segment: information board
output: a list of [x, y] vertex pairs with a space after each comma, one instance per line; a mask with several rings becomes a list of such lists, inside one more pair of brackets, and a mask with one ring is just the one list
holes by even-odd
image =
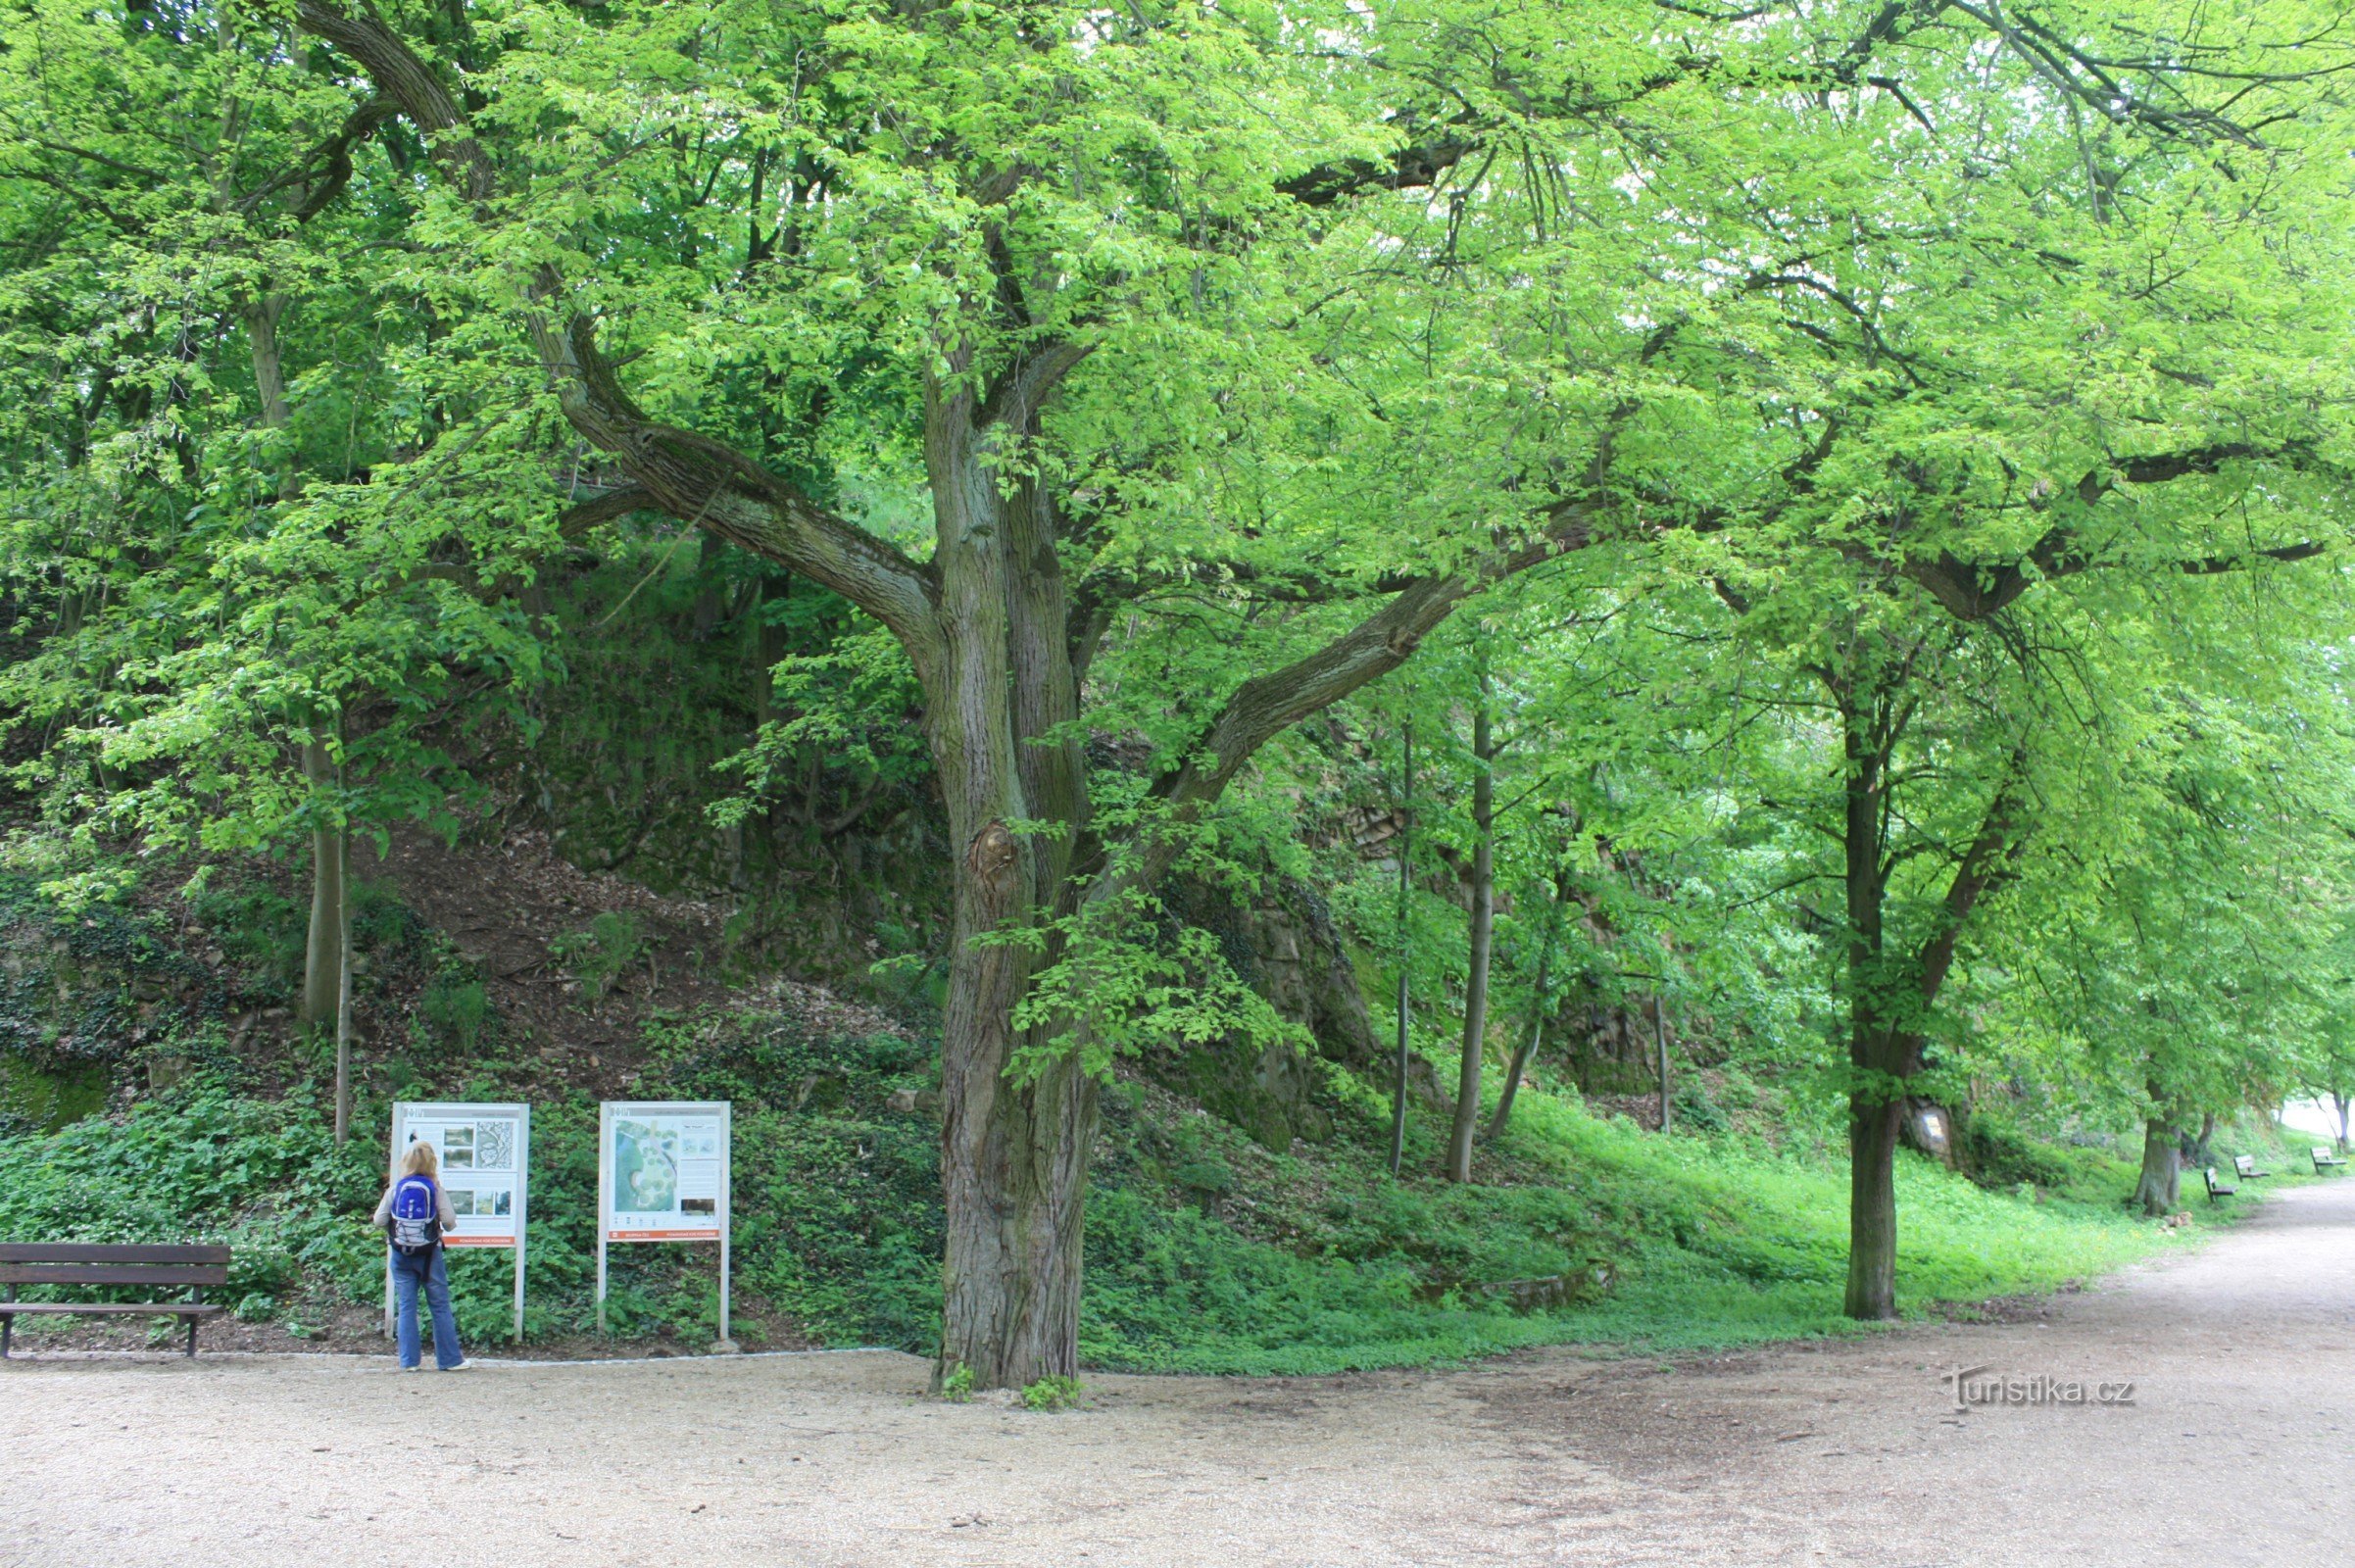
[[[396, 1176], [411, 1145], [427, 1142], [436, 1150], [440, 1183], [454, 1212], [456, 1230], [442, 1237], [444, 1247], [515, 1249], [515, 1337], [519, 1341], [522, 1331], [528, 1182], [529, 1106], [518, 1103], [402, 1103], [393, 1106], [389, 1170]], [[392, 1288], [388, 1255], [386, 1322], [389, 1335], [392, 1322]]]
[[601, 1106], [597, 1305], [602, 1329], [607, 1280], [607, 1249], [610, 1244], [660, 1242], [716, 1242], [719, 1248], [720, 1283], [719, 1338], [724, 1345], [729, 1339], [729, 1236], [732, 1110], [728, 1102], [609, 1102]]

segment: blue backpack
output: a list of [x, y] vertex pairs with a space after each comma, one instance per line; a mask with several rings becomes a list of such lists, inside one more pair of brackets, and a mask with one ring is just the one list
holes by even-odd
[[395, 1186], [391, 1202], [389, 1234], [392, 1247], [404, 1255], [417, 1256], [428, 1252], [440, 1243], [439, 1202], [437, 1188], [431, 1179], [420, 1175], [403, 1176]]

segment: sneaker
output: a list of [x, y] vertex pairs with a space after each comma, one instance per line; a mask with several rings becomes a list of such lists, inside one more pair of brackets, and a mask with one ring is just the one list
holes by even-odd
[[462, 1361], [439, 1369], [446, 1372], [455, 1372], [469, 1369], [472, 1364], [469, 1360], [460, 1360]]

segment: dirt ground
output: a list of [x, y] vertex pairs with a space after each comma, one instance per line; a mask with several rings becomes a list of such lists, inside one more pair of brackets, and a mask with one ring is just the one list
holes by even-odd
[[[1239, 1568], [1378, 1564], [2281, 1564], [2334, 1559], [2355, 1498], [2355, 1179], [2289, 1190], [2209, 1248], [1985, 1323], [1921, 1325], [1865, 1340], [1674, 1364], [1533, 1354], [1452, 1371], [1280, 1381], [1095, 1378], [1087, 1409], [1057, 1414], [925, 1401], [921, 1362], [885, 1352], [626, 1363], [487, 1363], [448, 1377], [339, 1356], [43, 1356], [0, 1366], [0, 1563], [117, 1568], [248, 1564], [854, 1565], [1094, 1563]], [[2049, 1379], [2133, 1381], [2132, 1404], [1956, 1407], [1941, 1372], [1954, 1367]]]

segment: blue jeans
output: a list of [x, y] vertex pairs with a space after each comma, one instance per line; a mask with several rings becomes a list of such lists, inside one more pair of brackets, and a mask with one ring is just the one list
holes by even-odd
[[396, 1250], [390, 1254], [395, 1294], [398, 1360], [403, 1369], [417, 1367], [420, 1360], [420, 1336], [417, 1297], [422, 1287], [432, 1322], [436, 1362], [445, 1371], [464, 1361], [451, 1303], [444, 1250], [437, 1245], [420, 1257], [410, 1257]]

